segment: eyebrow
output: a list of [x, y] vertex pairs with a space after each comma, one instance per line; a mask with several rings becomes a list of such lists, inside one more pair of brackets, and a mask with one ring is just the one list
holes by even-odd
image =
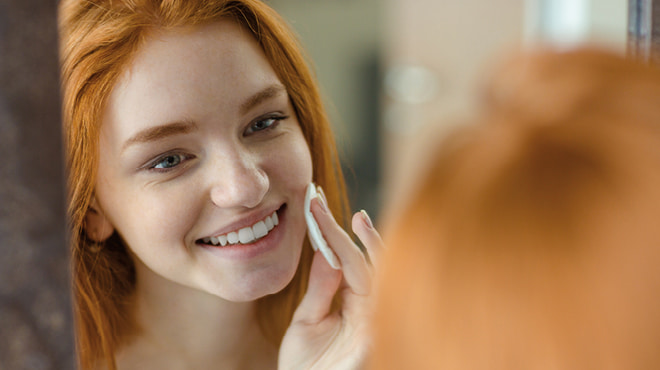
[[278, 84], [274, 84], [269, 86], [248, 98], [247, 100], [240, 105], [240, 110], [241, 114], [246, 114], [250, 110], [264, 101], [272, 98], [277, 96], [286, 90], [283, 85]]
[[[122, 148], [122, 152], [128, 147], [135, 144], [151, 142], [161, 140], [168, 137], [188, 133], [198, 128], [193, 121], [181, 121], [179, 122], [173, 122], [168, 124], [156, 126], [140, 131], [125, 142]], [[241, 114], [245, 114], [251, 109], [265, 101], [274, 98], [287, 90], [281, 84], [275, 84], [269, 86], [253, 95], [240, 105], [239, 109]]]
[[135, 144], [151, 142], [161, 140], [168, 137], [188, 133], [196, 129], [197, 127], [193, 121], [180, 121], [152, 127], [145, 129], [139, 132], [126, 141], [122, 147], [122, 151], [128, 147]]

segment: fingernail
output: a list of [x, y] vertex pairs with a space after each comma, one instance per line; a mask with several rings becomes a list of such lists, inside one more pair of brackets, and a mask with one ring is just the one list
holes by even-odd
[[369, 229], [370, 228], [374, 228], [374, 226], [371, 220], [371, 219], [365, 210], [361, 210], [360, 212], [362, 216], [363, 221]]
[[322, 198], [322, 197], [318, 195], [314, 198], [318, 199], [320, 207], [322, 212], [327, 213], [329, 213], [329, 211], [326, 204]]
[[317, 186], [317, 194], [316, 198], [318, 198], [322, 207], [322, 209], [324, 212], [328, 212], [328, 209], [327, 200], [323, 191], [321, 187], [319, 186]]
[[328, 205], [327, 199], [323, 190], [321, 186], [317, 186], [317, 193], [319, 194], [323, 201], [326, 206]]

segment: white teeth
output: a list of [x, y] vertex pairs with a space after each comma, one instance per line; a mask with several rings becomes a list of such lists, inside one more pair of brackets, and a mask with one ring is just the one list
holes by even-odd
[[252, 228], [253, 233], [255, 238], [258, 239], [268, 234], [268, 230], [264, 221], [258, 221]]
[[230, 244], [234, 244], [238, 243], [239, 239], [239, 237], [237, 232], [231, 232], [227, 234], [228, 243]]
[[251, 242], [256, 239], [253, 231], [251, 227], [247, 227], [240, 229], [238, 233], [239, 239], [239, 240], [242, 244], [246, 244]]
[[246, 227], [236, 231], [225, 234], [212, 237], [206, 237], [201, 240], [205, 244], [210, 244], [216, 246], [220, 245], [223, 246], [236, 244], [240, 242], [242, 244], [247, 244], [264, 237], [273, 229], [278, 225], [279, 221], [276, 211], [272, 214], [259, 221], [250, 227]]
[[273, 220], [272, 222], [271, 216], [269, 216], [265, 218], [264, 222], [267, 229], [268, 232], [274, 228]]

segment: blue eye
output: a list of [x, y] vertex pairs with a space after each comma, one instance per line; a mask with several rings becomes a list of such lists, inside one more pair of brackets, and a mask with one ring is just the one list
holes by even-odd
[[287, 118], [287, 116], [270, 116], [263, 119], [260, 119], [250, 124], [243, 134], [248, 135], [271, 128], [275, 127], [279, 121]]
[[186, 160], [190, 158], [186, 155], [178, 153], [174, 153], [172, 154], [168, 154], [158, 158], [149, 166], [150, 169], [159, 170], [168, 170], [173, 168], [179, 165]]

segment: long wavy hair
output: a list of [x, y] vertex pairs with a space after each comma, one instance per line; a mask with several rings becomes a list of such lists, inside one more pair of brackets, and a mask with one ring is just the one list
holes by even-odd
[[[314, 181], [324, 188], [330, 207], [342, 225], [347, 225], [349, 211], [344, 183], [333, 134], [321, 100], [317, 84], [295, 35], [277, 13], [260, 1], [254, 0], [62, 0], [59, 9], [59, 22], [63, 101], [63, 121], [68, 177], [68, 216], [73, 273], [75, 317], [78, 359], [81, 368], [90, 368], [104, 362], [109, 369], [115, 369], [114, 353], [135, 326], [128, 313], [130, 297], [135, 285], [134, 266], [125, 246], [116, 233], [108, 239], [100, 252], [86, 236], [83, 224], [94, 193], [99, 156], [100, 115], [113, 88], [150, 30], [199, 25], [222, 19], [232, 19], [249, 30], [259, 43], [281, 82], [285, 85], [312, 156]], [[312, 254], [306, 239], [298, 270], [291, 283], [280, 293], [260, 299], [258, 305], [260, 324], [265, 334], [275, 343], [279, 343], [306, 288]]]
[[660, 214], [660, 70], [597, 50], [578, 50], [564, 53], [546, 52], [531, 53], [515, 58], [498, 69], [485, 94], [480, 119], [453, 132], [430, 154], [429, 166], [402, 209], [388, 219], [385, 240], [388, 246], [379, 280], [372, 369], [648, 369], [660, 367], [660, 318], [660, 231], [657, 225]]

